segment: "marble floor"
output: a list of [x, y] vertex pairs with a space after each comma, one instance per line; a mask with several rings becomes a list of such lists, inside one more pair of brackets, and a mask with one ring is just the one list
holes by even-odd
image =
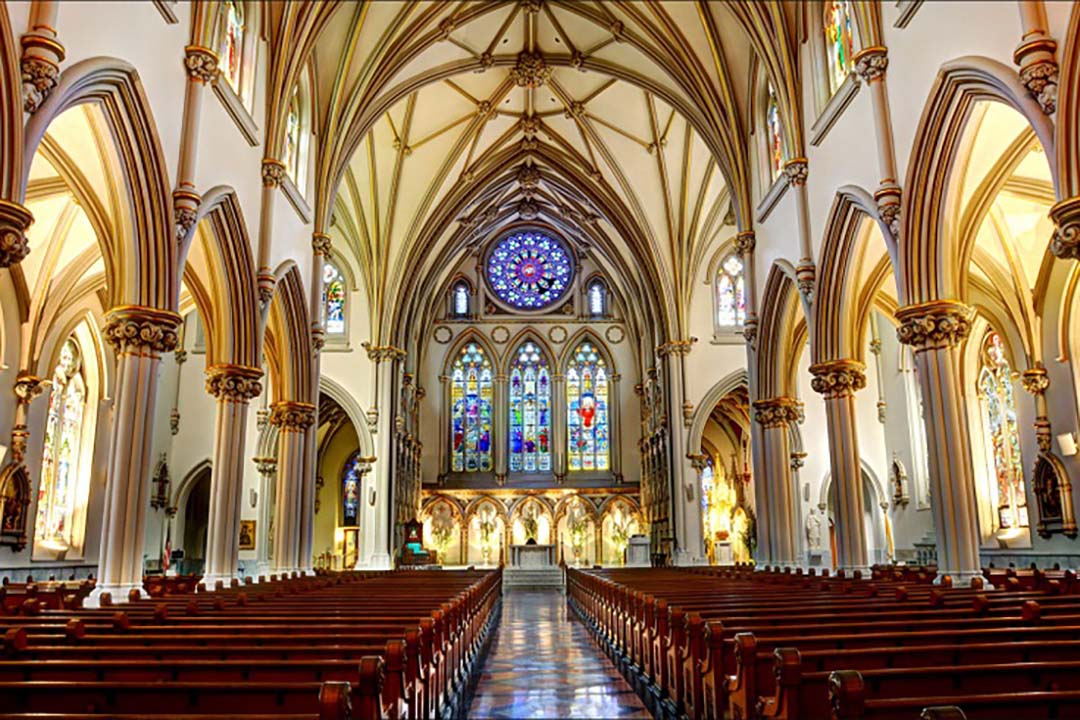
[[650, 718], [648, 711], [608, 658], [601, 652], [586, 629], [569, 608], [561, 592], [550, 591], [512, 591], [504, 597], [501, 622], [481, 672], [475, 694], [467, 714], [468, 719], [489, 718]]

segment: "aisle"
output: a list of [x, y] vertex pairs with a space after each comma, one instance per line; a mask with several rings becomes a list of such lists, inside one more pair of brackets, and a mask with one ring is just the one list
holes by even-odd
[[609, 660], [597, 647], [587, 631], [569, 609], [562, 594], [556, 591], [515, 591], [505, 595], [500, 626], [482, 671], [476, 693], [467, 715], [470, 720], [481, 718], [651, 718], [650, 714]]

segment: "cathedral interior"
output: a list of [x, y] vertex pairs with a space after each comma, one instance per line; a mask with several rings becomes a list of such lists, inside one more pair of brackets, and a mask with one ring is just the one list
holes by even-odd
[[[295, 577], [381, 583], [399, 575], [408, 592], [484, 595], [506, 627], [534, 633], [531, 612], [555, 629], [580, 618], [614, 648], [598, 604], [608, 581], [653, 594], [707, 577], [736, 594], [787, 577], [890, 579], [916, 571], [938, 587], [992, 587], [997, 570], [1061, 573], [1057, 593], [1080, 566], [1073, 478], [1080, 470], [1080, 6], [1071, 1], [925, 2], [918, 0], [155, 0], [136, 3], [10, 0], [0, 7], [0, 573], [11, 592], [81, 582], [80, 608], [137, 607], [150, 588], [252, 589]], [[629, 704], [547, 705], [563, 714], [723, 717], [702, 692], [651, 704], [617, 661], [609, 682]], [[489, 661], [515, 673], [511, 652], [541, 652], [557, 675], [562, 650], [543, 632], [514, 651], [500, 633]], [[533, 717], [545, 704], [516, 704], [478, 694], [470, 717]], [[516, 592], [495, 602], [492, 587], [541, 584], [542, 566], [572, 607]], [[418, 689], [406, 716], [451, 715]], [[582, 655], [581, 673], [609, 673]], [[415, 567], [442, 581], [410, 581]]]

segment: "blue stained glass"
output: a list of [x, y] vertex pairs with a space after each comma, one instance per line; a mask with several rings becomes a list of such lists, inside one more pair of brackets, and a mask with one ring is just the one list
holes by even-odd
[[509, 378], [510, 430], [510, 463], [509, 468], [511, 472], [547, 472], [551, 470], [550, 421], [551, 397], [551, 383], [547, 360], [534, 342], [526, 342], [518, 350]]
[[490, 361], [481, 347], [474, 343], [468, 343], [461, 351], [453, 366], [451, 374], [451, 470], [455, 472], [490, 472], [492, 468], [491, 444], [492, 426], [493, 373]]
[[608, 417], [609, 399], [609, 371], [604, 359], [590, 342], [586, 341], [577, 346], [566, 372], [566, 382], [568, 417], [568, 458], [570, 471], [608, 471], [610, 454]]
[[574, 271], [573, 262], [567, 249], [561, 242], [541, 233], [531, 232], [518, 232], [501, 240], [492, 251], [487, 262], [487, 276], [491, 288], [500, 299], [517, 308], [529, 310], [535, 310], [547, 307], [562, 297], [570, 286]]
[[359, 483], [360, 478], [359, 463], [360, 453], [356, 452], [345, 464], [342, 475], [342, 493], [343, 513], [342, 526], [356, 527], [358, 523], [359, 496], [360, 492]]

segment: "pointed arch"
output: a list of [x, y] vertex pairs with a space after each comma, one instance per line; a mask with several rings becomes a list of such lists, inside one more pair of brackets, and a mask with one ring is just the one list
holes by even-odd
[[122, 177], [126, 200], [123, 217], [114, 237], [98, 239], [104, 244], [103, 254], [116, 265], [116, 287], [110, 287], [110, 307], [125, 304], [172, 310], [178, 306], [179, 286], [176, 259], [176, 245], [172, 228], [172, 206], [166, 163], [149, 103], [136, 69], [124, 60], [95, 56], [65, 68], [58, 85], [27, 123], [18, 201], [25, 200], [32, 160], [49, 126], [60, 114], [80, 104], [91, 104], [99, 109], [112, 137], [117, 170]]
[[530, 341], [536, 344], [554, 368], [559, 356], [551, 346], [534, 327], [528, 326], [512, 337], [506, 345], [506, 352], [499, 362], [500, 371], [508, 374], [513, 365], [518, 350], [525, 343]]
[[759, 347], [756, 355], [757, 369], [757, 400], [785, 397], [794, 398], [796, 394], [794, 366], [798, 361], [796, 350], [806, 338], [805, 317], [796, 283], [794, 268], [784, 261], [776, 261], [770, 269], [761, 304], [759, 338]]
[[373, 438], [367, 415], [355, 398], [354, 394], [345, 389], [341, 384], [324, 374], [319, 377], [319, 392], [324, 393], [332, 399], [343, 409], [357, 433], [361, 455], [368, 457], [376, 457], [376, 445]]
[[456, 339], [444, 356], [443, 365], [443, 373], [448, 374], [461, 351], [468, 343], [474, 342], [481, 348], [491, 361], [493, 369], [501, 366], [499, 353], [495, 349], [489, 338], [474, 328], [470, 328], [464, 330]]
[[702, 442], [705, 428], [714, 408], [728, 394], [742, 387], [749, 388], [749, 375], [746, 369], [741, 368], [730, 373], [710, 388], [696, 408], [690, 427], [687, 446], [689, 454], [702, 454]]
[[576, 350], [581, 343], [587, 340], [597, 349], [607, 365], [611, 374], [617, 374], [619, 371], [614, 361], [612, 354], [605, 341], [600, 338], [591, 328], [586, 327], [580, 329], [563, 344], [563, 350], [557, 361], [559, 370], [564, 371]]
[[299, 402], [315, 403], [312, 384], [312, 357], [314, 353], [311, 342], [307, 304], [299, 269], [293, 261], [286, 261], [276, 272], [275, 288], [267, 321], [265, 342], [268, 362], [271, 368], [272, 397], [277, 401], [285, 400]]
[[980, 101], [999, 101], [1019, 112], [1031, 126], [1043, 147], [1055, 190], [1059, 187], [1053, 123], [1021, 84], [1014, 68], [985, 57], [966, 56], [943, 65], [931, 90], [913, 142], [902, 202], [902, 243], [899, 254], [898, 292], [901, 306], [943, 299], [963, 300], [962, 279], [970, 258], [962, 253], [961, 240], [946, 212], [959, 180], [956, 163], [973, 106]]

